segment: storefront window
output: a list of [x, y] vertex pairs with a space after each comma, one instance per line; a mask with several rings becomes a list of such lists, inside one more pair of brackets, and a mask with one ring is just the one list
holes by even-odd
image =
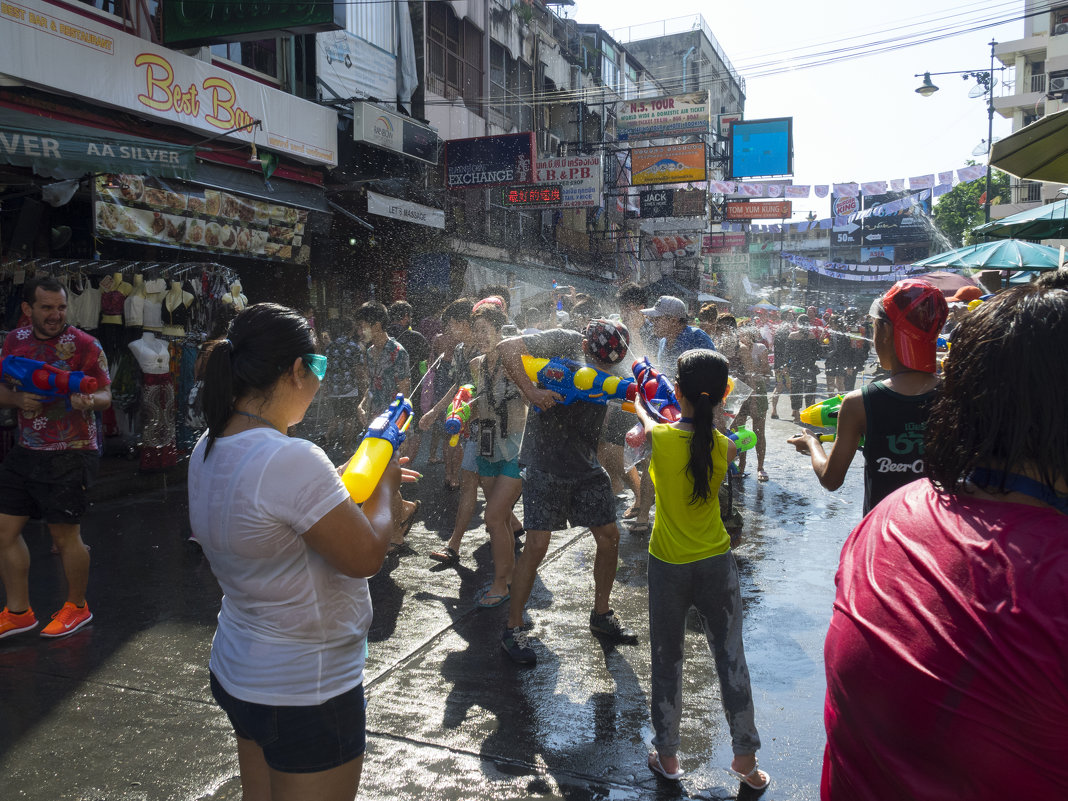
[[469, 107], [482, 103], [481, 87], [483, 71], [482, 54], [482, 33], [467, 20], [460, 20], [445, 3], [430, 3], [427, 7], [428, 78], [441, 84], [441, 91], [447, 97], [461, 96]]
[[253, 71], [265, 74], [273, 78], [278, 77], [278, 40], [274, 38], [249, 42], [236, 42], [212, 45], [210, 50], [214, 56], [233, 62]]

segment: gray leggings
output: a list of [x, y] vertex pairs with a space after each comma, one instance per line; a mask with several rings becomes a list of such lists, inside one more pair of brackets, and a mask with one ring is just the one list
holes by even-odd
[[742, 608], [737, 567], [732, 551], [723, 554], [686, 564], [669, 564], [650, 555], [648, 569], [650, 638], [652, 657], [651, 717], [655, 734], [653, 744], [662, 756], [676, 756], [679, 748], [682, 707], [682, 674], [686, 617], [691, 604], [697, 608], [716, 666], [723, 705], [731, 735], [734, 754], [755, 754], [761, 745], [755, 725], [753, 700], [742, 638]]

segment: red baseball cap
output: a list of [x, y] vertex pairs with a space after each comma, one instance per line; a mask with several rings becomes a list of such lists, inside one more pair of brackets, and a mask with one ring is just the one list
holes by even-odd
[[895, 351], [902, 364], [911, 369], [932, 373], [936, 372], [936, 340], [948, 316], [948, 305], [942, 292], [932, 284], [922, 279], [905, 279], [894, 284], [872, 307], [873, 312], [880, 310], [893, 326]]

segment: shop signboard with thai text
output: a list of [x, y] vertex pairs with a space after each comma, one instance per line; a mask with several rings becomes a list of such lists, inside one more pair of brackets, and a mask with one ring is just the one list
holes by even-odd
[[559, 201], [551, 205], [558, 208], [591, 208], [600, 206], [603, 200], [603, 169], [600, 155], [582, 155], [578, 156], [556, 157], [536, 160], [536, 183], [541, 184], [550, 184], [558, 186], [561, 191]]
[[92, 99], [96, 103], [203, 132], [206, 136], [227, 135], [313, 164], [337, 165], [337, 116], [336, 111], [114, 28], [62, 6], [49, 4], [39, 0], [3, 0], [0, 7], [0, 73], [56, 93]]

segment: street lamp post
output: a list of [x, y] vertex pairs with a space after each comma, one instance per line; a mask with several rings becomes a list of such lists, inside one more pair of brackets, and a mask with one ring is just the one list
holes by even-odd
[[993, 121], [995, 108], [993, 91], [995, 66], [995, 47], [997, 43], [994, 39], [990, 43], [990, 68], [975, 70], [939, 72], [933, 73], [927, 72], [913, 76], [923, 78], [923, 83], [915, 91], [923, 97], [929, 97], [940, 89], [931, 80], [931, 75], [959, 74], [966, 80], [973, 78], [982, 86], [987, 97], [988, 128], [987, 143], [987, 163], [986, 168], [984, 212], [985, 222], [990, 222], [991, 190], [991, 174], [990, 157], [992, 146]]

